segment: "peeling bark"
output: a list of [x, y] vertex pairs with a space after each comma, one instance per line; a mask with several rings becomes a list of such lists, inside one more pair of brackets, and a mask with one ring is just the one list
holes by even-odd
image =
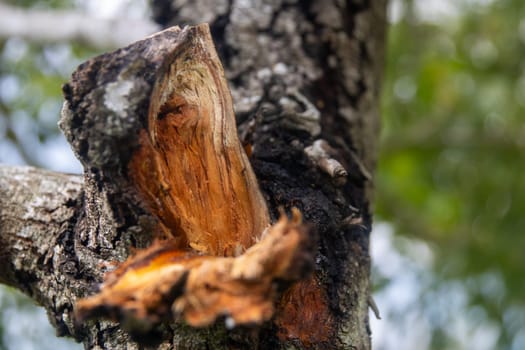
[[[177, 1], [153, 1], [153, 9], [160, 24], [194, 24], [208, 20], [231, 87], [241, 139], [251, 154], [250, 160], [272, 220], [277, 220], [279, 206], [289, 210], [296, 206], [319, 236], [314, 276], [287, 289], [277, 304], [276, 317], [259, 327], [237, 327], [229, 331], [222, 322], [198, 330], [182, 323], [162, 324], [154, 337], [159, 348], [204, 349], [276, 348], [370, 349], [368, 322], [370, 205], [378, 123], [378, 100], [386, 19], [385, 0], [316, 1], [252, 0], [249, 6], [239, 0], [217, 2], [213, 10], [207, 0], [196, 0], [181, 7]], [[70, 335], [83, 342], [89, 349], [139, 348], [116, 323], [96, 320], [78, 327], [73, 321], [73, 306], [78, 299], [94, 293], [110, 261], [123, 262], [133, 249], [149, 247], [155, 238], [167, 236], [160, 217], [151, 214], [152, 204], [145, 205], [146, 191], [137, 191], [137, 179], [128, 173], [134, 157], [144, 147], [140, 130], [148, 130], [151, 97], [160, 74], [164, 76], [180, 32], [169, 32], [84, 63], [64, 89], [66, 100], [61, 126], [86, 172], [82, 182], [78, 176], [60, 175], [29, 168], [0, 168], [0, 235], [2, 246], [0, 278], [30, 295], [46, 308], [60, 335]], [[161, 112], [177, 114], [181, 106], [178, 99], [171, 100]], [[215, 253], [224, 251], [224, 246], [216, 245]]]

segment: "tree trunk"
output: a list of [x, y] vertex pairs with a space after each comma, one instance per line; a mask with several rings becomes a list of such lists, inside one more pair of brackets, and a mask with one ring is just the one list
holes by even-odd
[[[279, 292], [273, 319], [258, 326], [242, 326], [230, 329], [220, 322], [204, 328], [193, 328], [183, 323], [164, 324], [156, 328], [156, 346], [161, 349], [283, 348], [370, 349], [368, 314], [370, 258], [368, 250], [371, 221], [370, 202], [377, 141], [379, 96], [386, 18], [386, 0], [312, 1], [218, 1], [212, 6], [205, 0], [189, 2], [179, 9], [174, 1], [153, 1], [154, 18], [163, 26], [193, 24], [208, 20], [232, 93], [241, 140], [251, 152], [250, 161], [273, 221], [278, 218], [278, 208], [298, 208], [319, 238], [313, 276]], [[93, 321], [80, 325], [73, 321], [73, 311], [78, 299], [94, 293], [109, 262], [126, 260], [131, 248], [146, 248], [160, 230], [159, 221], [138, 191], [129, 167], [134, 155], [142, 148], [138, 132], [148, 127], [147, 115], [152, 103], [152, 91], [173, 49], [168, 34], [92, 60], [80, 67], [64, 90], [67, 102], [62, 119], [62, 128], [85, 169], [84, 177], [56, 174], [36, 169], [0, 167], [0, 199], [1, 281], [20, 289], [45, 306], [60, 335], [70, 335], [84, 342], [86, 348], [110, 349], [139, 347], [118, 324], [108, 321]]]

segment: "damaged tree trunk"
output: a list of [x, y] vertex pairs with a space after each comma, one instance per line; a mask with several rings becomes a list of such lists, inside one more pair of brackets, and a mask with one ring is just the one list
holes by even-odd
[[[183, 321], [194, 327], [210, 326], [219, 318], [225, 318], [228, 328], [248, 324], [261, 324], [271, 318], [278, 293], [290, 283], [305, 276], [313, 265], [315, 240], [301, 222], [300, 213], [296, 208], [292, 223], [283, 217], [271, 228], [268, 209], [243, 148], [238, 138], [231, 98], [207, 25], [184, 28], [173, 27], [116, 53], [96, 58], [79, 68], [65, 89], [66, 97], [61, 125], [86, 169], [86, 177], [97, 175], [102, 178], [96, 189], [85, 188], [96, 195], [111, 182], [117, 184], [119, 193], [115, 193], [111, 205], [120, 212], [143, 211], [148, 217], [147, 231], [133, 234], [157, 239], [149, 248], [139, 251], [116, 269], [105, 276], [101, 292], [95, 296], [79, 301], [76, 307], [77, 325], [89, 318], [106, 317], [119, 322], [138, 339], [163, 322]], [[129, 98], [148, 101], [147, 115], [133, 109], [142, 103], [119, 108], [118, 99]], [[132, 156], [94, 161], [90, 154], [100, 155], [101, 147], [112, 154], [128, 154]], [[108, 125], [107, 116], [112, 114], [123, 119], [116, 125]], [[100, 67], [113, 66], [111, 73], [99, 75]], [[74, 126], [78, 123], [91, 123], [89, 135], [84, 132], [89, 128]], [[122, 133], [122, 125], [134, 118], [136, 130], [131, 122]], [[153, 72], [151, 81], [142, 80], [146, 72]], [[107, 110], [101, 113], [101, 95]], [[123, 74], [127, 74], [137, 80], [122, 79]], [[99, 81], [109, 78], [114, 83], [104, 84]], [[84, 90], [94, 83], [101, 88]], [[136, 71], [129, 75], [129, 61]], [[102, 144], [100, 134], [105, 134], [107, 142]], [[137, 142], [126, 145], [124, 138]], [[139, 223], [134, 223], [139, 232], [142, 228]], [[98, 130], [99, 134], [93, 139], [93, 131]]]
[[[242, 145], [238, 141], [230, 94], [206, 26], [170, 29], [115, 52], [94, 58], [80, 66], [64, 89], [66, 100], [60, 125], [85, 169], [84, 177], [56, 174], [35, 169], [0, 167], [0, 238], [2, 245], [0, 277], [2, 282], [19, 288], [45, 306], [60, 335], [72, 335], [91, 349], [138, 348], [129, 335], [162, 349], [298, 348], [365, 349], [370, 347], [368, 323], [370, 202], [371, 176], [374, 167], [379, 83], [383, 53], [385, 17], [385, 1], [254, 2], [249, 8], [234, 0], [209, 10], [206, 1], [189, 2], [181, 9], [172, 1], [153, 1], [153, 9], [160, 24], [191, 24], [207, 19], [232, 88]], [[280, 215], [279, 209], [295, 213], [291, 221]]]

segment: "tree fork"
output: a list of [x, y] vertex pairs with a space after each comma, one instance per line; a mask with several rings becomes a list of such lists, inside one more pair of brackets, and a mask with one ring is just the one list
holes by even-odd
[[[134, 233], [129, 233], [129, 222], [124, 226], [125, 234], [136, 241], [139, 234], [156, 240], [149, 248], [134, 255], [116, 270], [106, 274], [100, 294], [79, 302], [76, 311], [76, 321], [103, 316], [119, 322], [134, 335], [148, 333], [163, 321], [173, 321], [176, 314], [192, 326], [208, 326], [220, 317], [226, 317], [226, 325], [259, 324], [272, 318], [278, 292], [291, 282], [303, 277], [313, 262], [314, 249], [312, 231], [301, 225], [298, 210], [291, 223], [283, 218], [271, 229], [268, 210], [244, 150], [238, 139], [230, 94], [206, 24], [182, 29], [174, 27], [112, 54], [100, 56], [80, 66], [64, 89], [66, 99], [60, 124], [86, 170], [86, 178], [96, 187], [85, 191], [93, 194], [93, 206], [86, 205], [87, 217], [95, 218], [110, 208], [113, 213], [142, 212], [148, 225], [132, 224]], [[316, 309], [307, 312], [317, 315], [328, 314], [327, 302], [315, 300]], [[299, 317], [304, 306], [299, 289], [291, 289], [296, 300], [295, 313]], [[286, 316], [275, 316], [282, 334], [291, 334]], [[96, 195], [106, 192], [110, 194], [101, 201]], [[86, 238], [87, 248], [97, 238]], [[132, 64], [116, 66], [120, 59]], [[320, 288], [310, 283], [311, 293]], [[150, 81], [142, 79], [151, 71]], [[147, 99], [147, 115], [142, 102]], [[89, 227], [96, 227], [97, 222], [90, 222]], [[326, 340], [329, 333], [320, 336]], [[112, 202], [104, 203], [109, 196]]]
[[[270, 216], [257, 223], [221, 217], [229, 227], [258, 227], [270, 222], [285, 223], [302, 238], [288, 252], [305, 252], [286, 261], [304, 260], [305, 264], [283, 269], [266, 267], [266, 271], [285, 271], [290, 280], [270, 282], [279, 297], [272, 319], [258, 327], [242, 326], [229, 330], [223, 321], [204, 328], [189, 327], [184, 323], [163, 324], [156, 328], [160, 348], [302, 348], [369, 349], [367, 305], [369, 290], [368, 236], [370, 228], [369, 194], [370, 174], [375, 158], [373, 142], [379, 76], [383, 27], [376, 31], [365, 25], [370, 22], [384, 24], [384, 1], [378, 0], [357, 8], [345, 15], [359, 19], [341, 32], [335, 22], [327, 22], [328, 4], [317, 17], [307, 18], [320, 26], [316, 29], [304, 24], [281, 33], [275, 47], [299, 35], [312, 44], [313, 35], [319, 34], [319, 47], [329, 50], [315, 59], [302, 51], [306, 46], [291, 45], [286, 51], [269, 52], [268, 60], [252, 48], [249, 32], [236, 28], [248, 22], [226, 21], [221, 43], [222, 50], [237, 38], [226, 64], [228, 78], [239, 79], [238, 71], [246, 71], [246, 77], [235, 81], [233, 91], [240, 114], [242, 139], [251, 156], [250, 160]], [[161, 250], [174, 248], [229, 261], [226, 265], [232, 265], [250, 251], [257, 228], [234, 244], [229, 240], [207, 244], [206, 234], [187, 235], [201, 218], [180, 221], [177, 214], [188, 211], [170, 195], [173, 178], [169, 169], [175, 160], [160, 156], [167, 149], [195, 148], [205, 143], [159, 146], [165, 137], [162, 122], [176, 129], [182, 126], [170, 124], [174, 116], [195, 114], [193, 94], [170, 93], [153, 101], [155, 89], [170, 72], [169, 66], [175, 61], [180, 30], [169, 30], [110, 54], [103, 55], [81, 65], [64, 89], [66, 100], [61, 123], [64, 132], [85, 168], [83, 185], [76, 176], [57, 175], [33, 169], [0, 169], [8, 174], [16, 174], [16, 181], [0, 181], [0, 189], [14, 186], [0, 205], [1, 235], [6, 266], [0, 273], [4, 281], [23, 290], [45, 306], [60, 334], [74, 336], [90, 348], [138, 347], [117, 324], [105, 321], [91, 321], [78, 328], [73, 321], [73, 307], [79, 299], [96, 293], [97, 282], [103, 281], [104, 270], [115, 261], [124, 261], [136, 247], [162, 259]], [[29, 213], [39, 207], [45, 208], [38, 220], [49, 223], [52, 240], [42, 245], [43, 225], [29, 225], [21, 237], [19, 228]], [[278, 221], [280, 206], [289, 212], [296, 206], [311, 225], [310, 230], [298, 224], [298, 220]], [[247, 99], [243, 84], [256, 76], [261, 77], [262, 100]], [[64, 181], [73, 184], [53, 205], [42, 205], [39, 195], [53, 188], [64, 192]], [[311, 250], [316, 251], [314, 275], [286, 289], [293, 280], [305, 275]], [[276, 19], [276, 26], [285, 15], [302, 19], [302, 9], [288, 4]], [[35, 198], [8, 215], [18, 192]], [[269, 74], [258, 66], [275, 64], [275, 59], [283, 60]], [[120, 263], [120, 267], [107, 275], [119, 277], [127, 263]], [[308, 238], [313, 231], [319, 234], [317, 249]], [[171, 240], [167, 248], [154, 242], [160, 237]], [[241, 211], [250, 216], [254, 209], [246, 205]], [[128, 262], [145, 255], [137, 251]], [[311, 1], [307, 4], [313, 8], [322, 2]], [[176, 282], [172, 293], [181, 293]], [[141, 172], [141, 164], [152, 170]], [[347, 62], [362, 64], [357, 69]], [[344, 86], [336, 82], [345, 76]], [[198, 94], [212, 94], [208, 88]], [[215, 230], [208, 222], [205, 230]], [[227, 320], [227, 326], [238, 325]], [[30, 190], [21, 191], [28, 183]], [[251, 63], [253, 71], [245, 69]]]

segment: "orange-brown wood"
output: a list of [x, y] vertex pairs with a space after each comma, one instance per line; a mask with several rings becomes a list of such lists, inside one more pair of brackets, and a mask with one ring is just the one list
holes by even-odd
[[193, 249], [210, 255], [229, 256], [238, 255], [255, 242], [270, 222], [267, 208], [244, 150], [238, 139], [231, 98], [224, 76], [223, 70], [215, 51], [206, 27], [200, 27], [203, 35], [186, 45], [181, 45], [181, 51], [169, 64], [153, 90], [149, 112], [148, 130], [143, 130], [140, 135], [140, 148], [134, 155], [129, 167], [129, 173], [133, 182], [159, 220], [162, 230], [167, 237], [178, 237]]
[[283, 341], [299, 341], [307, 348], [314, 346], [319, 346], [324, 343], [328, 344], [335, 333], [333, 318], [330, 312], [327, 296], [325, 291], [316, 277], [313, 275], [307, 279], [296, 283], [283, 294], [278, 303], [276, 319], [274, 321], [278, 328], [278, 337]]
[[311, 268], [313, 252], [308, 231], [300, 221], [298, 210], [291, 221], [284, 216], [268, 230], [262, 240], [237, 257], [217, 257], [179, 250], [170, 241], [166, 242], [157, 241], [149, 248], [136, 254], [114, 271], [107, 274], [101, 292], [96, 295], [78, 302], [76, 313], [79, 321], [95, 317], [105, 317], [120, 321], [133, 319], [151, 324], [180, 317], [193, 326], [198, 327], [210, 325], [219, 317], [226, 316], [228, 326], [232, 327], [239, 324], [257, 324], [270, 319], [274, 312], [274, 304], [278, 296], [276, 287], [277, 283], [292, 282], [304, 276]]

